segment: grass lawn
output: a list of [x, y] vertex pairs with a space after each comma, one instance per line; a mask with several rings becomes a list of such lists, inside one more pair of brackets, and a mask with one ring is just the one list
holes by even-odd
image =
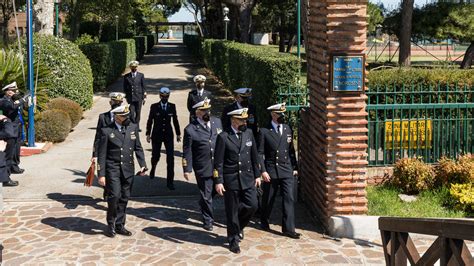
[[428, 191], [420, 193], [417, 200], [410, 203], [401, 201], [398, 196], [400, 192], [398, 189], [385, 186], [370, 186], [367, 188], [368, 206], [368, 214], [378, 216], [418, 217], [454, 218], [460, 218], [467, 217], [466, 213], [462, 211], [457, 211], [444, 206], [449, 196], [449, 191], [446, 189], [442, 189], [434, 191]]

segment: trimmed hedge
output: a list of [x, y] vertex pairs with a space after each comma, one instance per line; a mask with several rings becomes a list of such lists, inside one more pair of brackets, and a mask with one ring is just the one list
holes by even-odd
[[256, 105], [259, 120], [265, 123], [270, 118], [266, 108], [277, 101], [277, 92], [278, 88], [287, 86], [294, 83], [298, 75], [298, 60], [296, 56], [289, 54], [280, 53], [265, 47], [218, 40], [206, 39], [201, 42], [201, 47], [191, 47], [199, 43], [192, 37], [186, 36], [187, 45], [190, 45], [190, 50], [197, 54], [198, 57], [201, 52], [204, 63], [209, 68], [220, 78], [228, 88], [233, 89], [244, 87], [253, 88], [252, 102]]
[[135, 41], [132, 39], [125, 39], [117, 41], [113, 41], [105, 43], [98, 43], [82, 45], [79, 47], [90, 60], [94, 78], [94, 91], [104, 91], [108, 85], [115, 81], [123, 72], [128, 65], [128, 62], [135, 60], [136, 55], [135, 48]]
[[388, 86], [391, 88], [395, 87], [395, 88], [399, 89], [405, 86], [414, 84], [419, 85], [428, 85], [435, 86], [439, 84], [442, 85], [450, 84], [451, 85], [455, 84], [462, 85], [474, 85], [474, 69], [469, 70], [459, 69], [429, 68], [431, 69], [415, 68], [390, 68], [392, 69], [375, 70], [369, 71], [367, 77], [369, 81], [368, 85], [369, 87], [380, 86]]
[[58, 38], [51, 36], [36, 34], [34, 45], [34, 55], [41, 65], [46, 65], [52, 74], [45, 77], [46, 81], [49, 85], [47, 92], [50, 98], [64, 97], [72, 100], [80, 104], [84, 109], [88, 109], [92, 106], [93, 88], [93, 77], [91, 67], [88, 59], [81, 51], [77, 45], [63, 38]]
[[136, 49], [136, 58], [137, 60], [141, 60], [147, 50], [147, 41], [145, 36], [136, 36], [134, 37]]
[[40, 113], [39, 118], [35, 125], [36, 132], [36, 141], [42, 141], [61, 142], [65, 140], [71, 130], [71, 120], [69, 116], [65, 111], [56, 109], [51, 109]]
[[148, 34], [147, 36], [146, 34], [147, 42], [147, 52], [146, 52], [147, 54], [151, 53], [151, 52], [153, 48], [156, 43], [156, 35], [152, 34]]
[[51, 100], [47, 105], [47, 109], [50, 110], [61, 110], [67, 113], [69, 116], [71, 120], [71, 127], [74, 128], [80, 121], [82, 119], [83, 111], [80, 105], [73, 101], [66, 98], [60, 97], [62, 98], [56, 98]]

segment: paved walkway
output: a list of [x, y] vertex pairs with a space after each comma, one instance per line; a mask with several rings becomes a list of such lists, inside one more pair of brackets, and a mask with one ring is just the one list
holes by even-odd
[[[324, 238], [316, 224], [310, 217], [302, 205], [297, 204], [297, 230], [303, 234], [302, 240], [293, 240], [280, 235], [281, 212], [276, 209], [271, 226], [274, 232], [264, 232], [258, 229], [254, 222], [246, 229], [241, 254], [236, 255], [229, 252], [226, 245], [225, 217], [222, 198], [217, 198], [216, 211], [217, 225], [212, 233], [202, 230], [198, 205], [198, 191], [193, 181], [188, 182], [183, 179], [180, 159], [182, 144], [176, 142], [175, 153], [176, 191], [170, 192], [165, 185], [165, 161], [163, 157], [158, 166], [159, 179], [151, 180], [147, 177], [137, 177], [132, 191], [133, 199], [129, 205], [127, 226], [135, 234], [131, 237], [118, 237], [110, 239], [103, 236], [106, 204], [99, 200], [103, 191], [100, 187], [85, 188], [83, 183], [91, 154], [92, 142], [98, 115], [108, 109], [108, 99], [105, 94], [96, 96], [94, 107], [84, 114], [84, 118], [64, 142], [56, 145], [46, 154], [22, 158], [22, 166], [27, 169], [25, 174], [13, 177], [21, 182], [17, 188], [5, 188], [6, 210], [0, 215], [0, 261], [7, 265], [32, 264], [76, 264], [93, 265], [98, 264], [123, 265], [148, 264], [155, 263], [159, 265], [230, 264], [272, 265], [295, 264], [322, 265], [349, 264], [383, 264], [383, 254], [378, 240], [370, 241], [344, 239], [340, 242]], [[161, 86], [169, 86], [172, 90], [170, 101], [176, 103], [182, 128], [186, 125], [188, 118], [185, 101], [187, 93], [192, 85], [191, 77], [200, 71], [180, 45], [167, 45], [155, 48], [154, 53], [146, 56], [139, 69], [146, 75], [149, 91], [149, 98], [143, 110], [142, 128], [144, 128], [150, 104], [159, 100], [157, 92]], [[144, 141], [144, 131], [141, 135], [148, 164], [151, 157], [151, 145]], [[121, 79], [111, 87], [112, 91], [120, 90], [121, 84]], [[225, 100], [226, 93], [218, 90], [217, 94]], [[417, 244], [427, 245], [420, 239]], [[224, 100], [219, 100], [218, 105], [222, 105]]]

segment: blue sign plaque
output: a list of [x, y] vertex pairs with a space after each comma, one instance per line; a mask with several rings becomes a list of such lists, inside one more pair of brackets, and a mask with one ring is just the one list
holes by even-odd
[[363, 91], [364, 85], [364, 59], [363, 55], [334, 55], [332, 58], [332, 90], [339, 92], [352, 92]]

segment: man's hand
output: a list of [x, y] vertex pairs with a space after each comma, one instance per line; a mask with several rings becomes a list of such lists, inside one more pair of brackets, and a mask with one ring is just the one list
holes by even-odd
[[263, 172], [262, 175], [263, 181], [266, 182], [270, 182], [271, 180], [270, 176], [269, 176], [268, 172]]
[[296, 176], [294, 177], [298, 176], [298, 171], [296, 170], [293, 171], [293, 176]]
[[150, 135], [146, 135], [146, 140], [149, 144], [151, 141], [151, 139]]
[[225, 191], [227, 191], [224, 188], [223, 184], [216, 184], [215, 187], [216, 192], [221, 196], [223, 196]]
[[91, 160], [92, 163], [95, 163], [97, 161], [97, 157], [92, 157]]
[[255, 178], [255, 187], [260, 187], [261, 183], [261, 178], [257, 178], [256, 180]]
[[184, 172], [184, 177], [188, 182], [190, 179], [190, 177], [191, 173], [189, 172]]
[[5, 151], [7, 146], [7, 142], [3, 140], [0, 140], [0, 152], [4, 152]]
[[145, 175], [147, 170], [146, 167], [142, 167], [140, 170], [140, 176], [144, 176]]
[[144, 99], [148, 98], [147, 97], [147, 93], [145, 91], [144, 93]]
[[102, 176], [98, 178], [98, 181], [99, 185], [104, 186], [104, 188], [106, 184], [106, 180], [104, 176]]
[[177, 137], [177, 141], [178, 143], [181, 142], [181, 135], [178, 135]]
[[0, 121], [7, 120], [5, 119], [9, 118], [4, 115], [0, 115]]

